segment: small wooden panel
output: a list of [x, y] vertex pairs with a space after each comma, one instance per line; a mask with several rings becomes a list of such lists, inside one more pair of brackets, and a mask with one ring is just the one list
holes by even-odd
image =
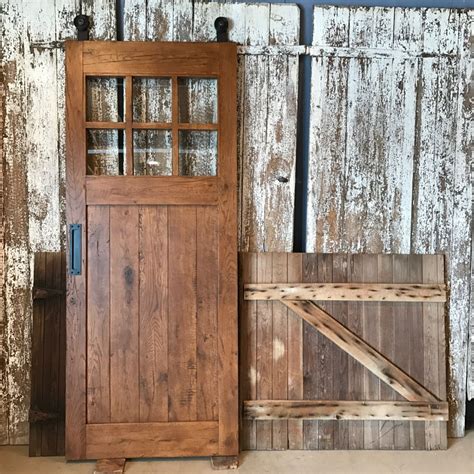
[[372, 401], [318, 400], [300, 400], [296, 401], [278, 400], [270, 401], [244, 401], [243, 406], [243, 414], [244, 418], [267, 420], [296, 419], [339, 420], [391, 420], [406, 421], [410, 420], [417, 421], [447, 421], [449, 415], [447, 402], [432, 403], [434, 402]]
[[87, 457], [93, 459], [122, 456], [128, 458], [153, 457], [204, 456], [210, 456], [218, 454], [218, 422], [214, 421], [200, 422], [137, 423], [88, 424], [86, 429], [87, 441]]
[[[399, 288], [429, 288], [444, 289], [443, 256], [319, 254], [287, 254], [287, 269], [281, 267], [284, 258], [279, 254], [244, 253], [241, 258], [242, 300], [240, 323], [245, 332], [240, 346], [246, 348], [246, 341], [254, 341], [248, 351], [249, 356], [241, 360], [240, 370], [251, 388], [252, 360], [256, 360], [255, 382], [258, 388], [267, 379], [272, 380], [272, 397], [262, 397], [248, 388], [241, 392], [241, 401], [319, 401], [407, 403], [406, 399], [395, 391], [395, 387], [417, 403], [436, 405], [446, 402], [445, 379], [441, 378], [445, 361], [438, 351], [439, 326], [444, 332], [443, 301], [377, 301], [324, 299], [317, 303], [307, 302], [312, 308], [326, 305], [323, 313], [327, 316], [317, 330], [307, 321], [290, 311], [287, 317], [287, 345], [288, 375], [284, 382], [276, 372], [278, 365], [274, 360], [268, 370], [262, 363], [269, 352], [274, 355], [274, 342], [258, 331], [258, 325], [271, 315], [273, 331], [282, 323], [277, 319], [285, 313], [274, 312], [275, 305], [301, 305], [299, 300], [244, 299], [245, 288], [268, 286], [281, 288], [297, 286], [324, 288], [332, 287], [377, 288], [381, 285]], [[446, 442], [446, 418], [436, 420], [373, 418], [363, 420], [359, 418], [288, 418], [288, 449], [442, 449]], [[244, 418], [242, 422], [242, 442], [246, 449], [282, 449], [281, 440], [269, 439], [261, 430], [251, 431], [253, 426], [281, 423], [281, 418]], [[272, 276], [277, 271], [288, 275], [287, 284], [273, 282]], [[326, 337], [335, 327], [347, 329], [331, 340]], [[400, 378], [399, 383], [387, 384], [390, 374]], [[279, 390], [288, 390], [287, 396], [278, 398], [273, 394]], [[369, 364], [376, 375], [361, 362], [368, 362], [363, 353], [372, 360]], [[264, 270], [260, 263], [267, 262], [272, 268]], [[285, 335], [279, 334], [279, 339], [285, 340]], [[442, 273], [436, 273], [439, 264]], [[357, 355], [360, 362], [351, 355]]]
[[218, 177], [190, 177], [126, 176], [114, 177], [110, 176], [92, 176], [86, 178], [87, 205], [210, 205], [216, 205], [218, 201]]
[[219, 45], [215, 43], [188, 43], [184, 49], [180, 43], [166, 42], [159, 43], [153, 42], [119, 42], [85, 41], [84, 48], [83, 66], [85, 74], [101, 75], [166, 76], [175, 75], [198, 76], [210, 76], [219, 74]]
[[[65, 281], [66, 263], [65, 254], [60, 252], [35, 253], [34, 268], [34, 283], [35, 287], [33, 305], [32, 363], [31, 372], [31, 406], [29, 416], [30, 427], [29, 442], [29, 456], [55, 456], [64, 454], [64, 440], [65, 354]], [[48, 288], [48, 293], [38, 290]]]
[[300, 300], [329, 301], [352, 301], [421, 302], [446, 302], [446, 285], [404, 284], [390, 284], [376, 283], [372, 284], [340, 283], [310, 284], [306, 283], [284, 284], [265, 283], [263, 284], [251, 284], [245, 285], [244, 297], [248, 300]]
[[116, 458], [110, 459], [98, 459], [94, 470], [94, 474], [122, 474], [125, 470], [126, 458]]

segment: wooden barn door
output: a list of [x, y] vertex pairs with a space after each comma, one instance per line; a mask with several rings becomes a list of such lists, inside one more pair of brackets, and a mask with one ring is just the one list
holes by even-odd
[[86, 42], [67, 43], [67, 208], [68, 239], [67, 374], [66, 455], [68, 459], [156, 456], [229, 456], [238, 454], [237, 352], [236, 91], [236, 46], [228, 43], [181, 43]]

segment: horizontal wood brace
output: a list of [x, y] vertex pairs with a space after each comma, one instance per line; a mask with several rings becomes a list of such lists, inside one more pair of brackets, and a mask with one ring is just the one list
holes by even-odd
[[44, 288], [38, 287], [34, 287], [33, 290], [33, 300], [45, 299], [63, 295], [65, 294], [65, 291], [60, 289]]
[[320, 46], [317, 45], [313, 46], [307, 46], [306, 53], [314, 57], [330, 57], [351, 58], [384, 59], [382, 58], [405, 59], [448, 57], [458, 57], [458, 54], [425, 53], [421, 51], [412, 52], [403, 50], [376, 48], [352, 47], [340, 47]]
[[243, 402], [243, 417], [247, 419], [266, 420], [293, 419], [316, 420], [388, 420], [411, 421], [447, 421], [449, 416], [447, 402], [435, 402], [383, 401], [358, 401], [336, 400], [249, 400]]
[[218, 421], [191, 421], [187, 422], [162, 422], [140, 423], [116, 423], [90, 424], [86, 425], [86, 459], [110, 458], [161, 457], [196, 456], [211, 456], [220, 454], [218, 446], [219, 426]]
[[29, 412], [29, 422], [31, 423], [44, 422], [61, 418], [61, 417], [60, 413], [56, 412], [49, 412], [41, 410], [34, 409], [30, 409]]
[[86, 181], [86, 204], [91, 205], [218, 205], [218, 177], [193, 177], [171, 176], [87, 176]]
[[237, 50], [239, 55], [268, 55], [266, 56], [280, 55], [295, 56], [302, 55], [307, 53], [307, 46], [303, 45], [268, 45], [258, 46], [249, 45], [245, 46], [239, 46]]
[[366, 283], [362, 284], [344, 283], [312, 283], [276, 284], [272, 283], [266, 284], [256, 284], [250, 283], [244, 285], [244, 299], [249, 300], [298, 300], [363, 301], [396, 302], [446, 302], [446, 285], [430, 284], [388, 284]]

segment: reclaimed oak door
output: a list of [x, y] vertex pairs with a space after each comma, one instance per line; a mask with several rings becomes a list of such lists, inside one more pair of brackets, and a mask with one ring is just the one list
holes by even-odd
[[83, 41], [66, 43], [67, 100], [67, 201], [68, 253], [66, 458], [73, 459], [156, 456], [232, 456], [238, 454], [237, 335], [236, 45], [228, 43], [151, 43]]

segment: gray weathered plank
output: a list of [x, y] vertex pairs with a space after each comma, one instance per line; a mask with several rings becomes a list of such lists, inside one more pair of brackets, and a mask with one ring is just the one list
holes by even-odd
[[466, 360], [470, 294], [469, 263], [471, 208], [471, 185], [466, 186], [465, 176], [469, 173], [467, 146], [469, 141], [468, 120], [470, 107], [467, 90], [470, 67], [468, 48], [472, 12], [462, 10], [347, 7], [315, 7], [313, 45], [309, 50], [313, 57], [313, 92], [311, 118], [308, 202], [307, 251], [324, 251], [446, 253], [449, 282], [451, 286], [449, 382], [452, 418], [450, 424], [452, 436], [463, 435], [466, 392]]

